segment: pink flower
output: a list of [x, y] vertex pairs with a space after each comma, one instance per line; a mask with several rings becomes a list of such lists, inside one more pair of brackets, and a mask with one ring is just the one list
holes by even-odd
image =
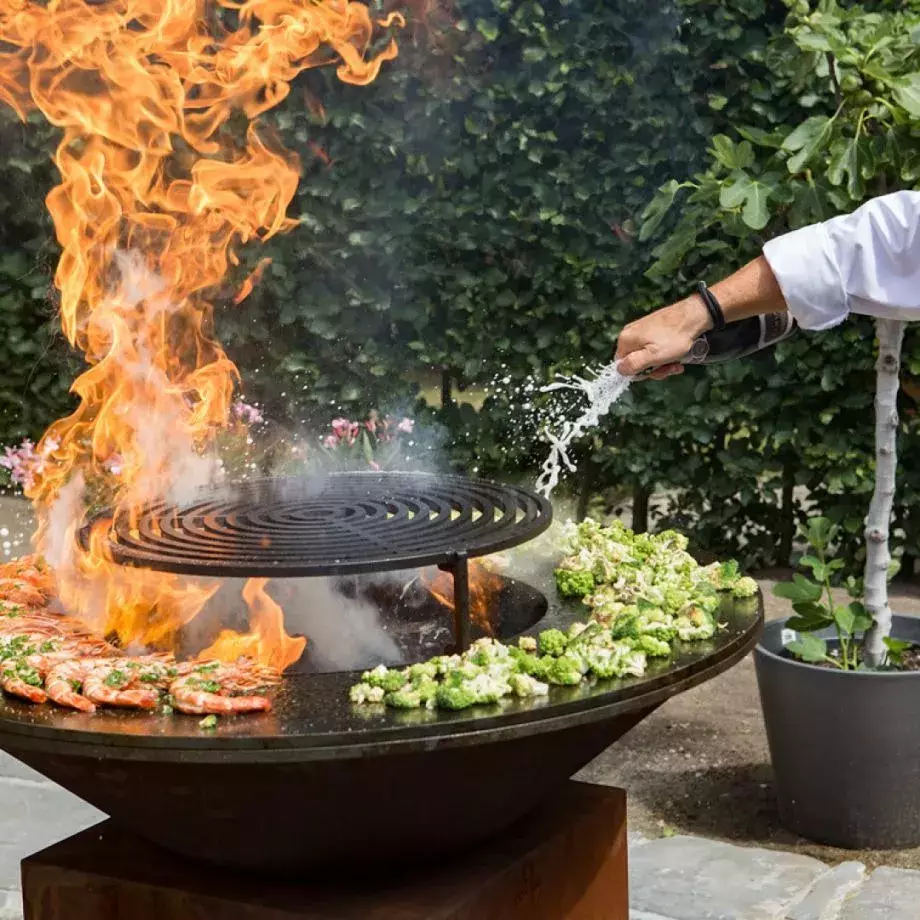
[[397, 431], [408, 434], [413, 433], [415, 423], [413, 419], [409, 418], [402, 418], [397, 426]]
[[369, 464], [370, 469], [374, 471], [379, 471], [381, 468], [379, 464], [375, 461], [371, 460]]
[[364, 424], [368, 431], [372, 434], [376, 433], [377, 425], [376, 419], [371, 416]]
[[338, 418], [331, 421], [331, 427], [335, 436], [340, 439], [346, 438], [351, 429], [352, 424], [348, 419], [342, 418]]
[[325, 437], [323, 441], [323, 446], [329, 449], [334, 449], [338, 447], [339, 443], [339, 438], [334, 434], [330, 434]]
[[264, 421], [264, 416], [257, 406], [239, 400], [231, 407], [234, 415], [248, 425], [255, 425]]

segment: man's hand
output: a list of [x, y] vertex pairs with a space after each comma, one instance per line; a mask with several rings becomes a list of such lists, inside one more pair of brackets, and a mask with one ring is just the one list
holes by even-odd
[[628, 325], [622, 330], [617, 343], [616, 358], [620, 372], [627, 376], [635, 376], [647, 369], [655, 368], [650, 377], [661, 379], [683, 371], [683, 365], [676, 363], [689, 352], [695, 340], [712, 326], [710, 317], [701, 297], [695, 296], [656, 311]]

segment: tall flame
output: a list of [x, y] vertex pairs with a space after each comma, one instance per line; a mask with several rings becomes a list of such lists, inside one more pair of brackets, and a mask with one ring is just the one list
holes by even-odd
[[[181, 498], [216, 474], [209, 447], [228, 422], [237, 371], [212, 333], [213, 300], [222, 281], [238, 262], [238, 248], [249, 241], [264, 241], [296, 225], [286, 214], [298, 186], [299, 162], [258, 119], [287, 96], [291, 81], [304, 69], [333, 64], [342, 82], [367, 85], [398, 51], [392, 39], [378, 54], [369, 51], [379, 29], [404, 25], [398, 14], [376, 22], [364, 4], [347, 0], [5, 0], [0, 15], [0, 98], [24, 119], [36, 110], [64, 133], [54, 158], [62, 181], [46, 198], [62, 253], [54, 281], [60, 291], [62, 328], [90, 365], [72, 387], [80, 401], [75, 413], [51, 425], [41, 444], [49, 459], [29, 492], [40, 516], [37, 545], [57, 568], [64, 604], [129, 643], [169, 646], [217, 587], [152, 572], [123, 572], [107, 557], [107, 521], [96, 526], [86, 549], [74, 542], [93, 483], [107, 482], [109, 504], [131, 512], [153, 497]], [[304, 644], [285, 635], [279, 612], [258, 582], [244, 592], [253, 606], [253, 646], [267, 663], [298, 656]], [[258, 272], [247, 280], [235, 299], [241, 300], [258, 279]]]

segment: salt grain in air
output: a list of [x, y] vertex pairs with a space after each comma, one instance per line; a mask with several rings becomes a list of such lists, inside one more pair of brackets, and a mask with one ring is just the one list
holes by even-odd
[[593, 378], [571, 377], [558, 377], [555, 382], [540, 389], [544, 392], [566, 389], [584, 393], [588, 398], [588, 406], [584, 413], [574, 421], [565, 421], [556, 436], [547, 430], [545, 435], [550, 444], [550, 453], [544, 464], [536, 485], [536, 490], [548, 499], [557, 484], [563, 468], [569, 472], [574, 472], [577, 465], [568, 457], [568, 448], [573, 440], [598, 423], [629, 386], [631, 379], [621, 374], [613, 363], [602, 368]]

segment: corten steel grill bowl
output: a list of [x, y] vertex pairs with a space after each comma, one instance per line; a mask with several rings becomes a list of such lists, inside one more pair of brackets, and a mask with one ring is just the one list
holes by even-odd
[[[332, 865], [375, 867], [432, 861], [498, 833], [555, 792], [573, 774], [670, 697], [715, 676], [742, 658], [756, 643], [764, 617], [760, 596], [745, 603], [726, 600], [720, 617], [725, 626], [711, 641], [681, 645], [671, 662], [653, 662], [644, 677], [552, 689], [547, 699], [514, 701], [457, 712], [401, 711], [351, 705], [347, 694], [358, 673], [296, 674], [285, 678], [272, 713], [221, 721], [214, 732], [200, 729], [197, 717], [145, 715], [108, 710], [89, 715], [5, 700], [0, 701], [0, 747], [145, 838], [179, 854], [218, 865], [271, 872], [289, 872]], [[552, 599], [539, 628], [564, 627], [585, 616], [583, 607], [559, 605]]]

